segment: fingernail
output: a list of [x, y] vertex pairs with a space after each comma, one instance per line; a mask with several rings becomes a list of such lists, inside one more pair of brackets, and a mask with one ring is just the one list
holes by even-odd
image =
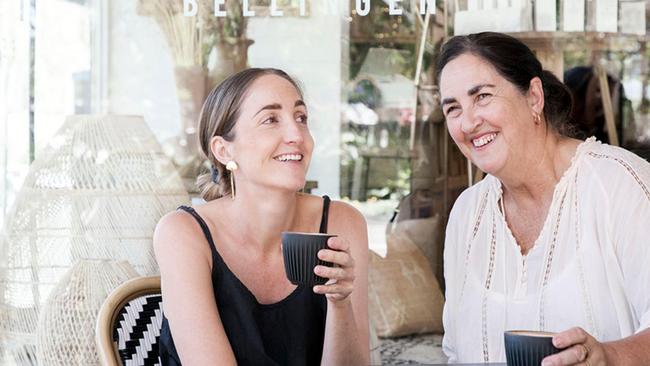
[[562, 343], [561, 339], [557, 338], [553, 338], [552, 341], [553, 345], [557, 348], [561, 348], [562, 347]]
[[553, 366], [553, 365], [552, 361], [544, 360], [543, 360], [541, 365], [544, 366]]

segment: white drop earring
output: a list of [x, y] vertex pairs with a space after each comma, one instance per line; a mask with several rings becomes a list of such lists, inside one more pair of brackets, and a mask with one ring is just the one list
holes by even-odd
[[230, 173], [230, 180], [231, 188], [230, 186], [231, 192], [231, 197], [234, 201], [236, 194], [235, 190], [234, 177], [234, 171], [238, 169], [238, 166], [236, 162], [231, 160], [226, 164], [226, 168]]

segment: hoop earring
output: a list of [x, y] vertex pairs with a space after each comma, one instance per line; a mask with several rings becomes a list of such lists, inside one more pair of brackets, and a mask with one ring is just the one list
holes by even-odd
[[238, 169], [238, 166], [236, 162], [231, 160], [226, 164], [226, 168], [230, 173], [231, 195], [231, 197], [234, 201], [236, 194], [235, 190], [234, 177], [234, 171]]

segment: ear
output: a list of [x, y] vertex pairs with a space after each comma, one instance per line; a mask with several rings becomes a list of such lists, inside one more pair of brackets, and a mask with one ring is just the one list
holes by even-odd
[[542, 82], [539, 77], [534, 77], [530, 82], [529, 89], [527, 94], [527, 98], [529, 106], [533, 112], [543, 117], [544, 101], [544, 94]]
[[232, 142], [227, 141], [221, 136], [214, 136], [210, 141], [210, 148], [212, 153], [219, 162], [225, 166], [228, 162], [234, 160], [234, 157], [232, 153]]

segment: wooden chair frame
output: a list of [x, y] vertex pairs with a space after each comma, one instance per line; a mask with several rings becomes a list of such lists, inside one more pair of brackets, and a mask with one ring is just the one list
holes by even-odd
[[95, 332], [95, 339], [101, 364], [104, 366], [122, 366], [116, 344], [113, 340], [113, 328], [119, 312], [127, 303], [134, 299], [142, 296], [160, 294], [161, 290], [160, 276], [152, 276], [148, 277], [140, 277], [129, 280], [116, 288], [107, 298], [100, 309], [97, 320]]

